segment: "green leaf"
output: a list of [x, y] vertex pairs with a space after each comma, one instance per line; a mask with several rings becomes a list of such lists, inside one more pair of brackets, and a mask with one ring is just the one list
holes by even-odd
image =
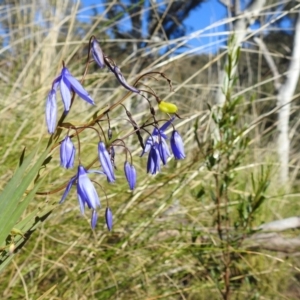
[[3, 227], [3, 229], [0, 234], [0, 240], [1, 242], [5, 240], [10, 233], [12, 229], [23, 213], [27, 207], [30, 201], [32, 200], [36, 193], [38, 188], [43, 180], [40, 180], [25, 198], [24, 200], [17, 204], [17, 205], [11, 216], [8, 215], [6, 224]]
[[23, 161], [19, 168], [10, 180], [3, 190], [0, 195], [0, 216], [3, 209], [5, 209], [5, 206], [10, 204], [11, 202], [10, 200], [13, 196], [15, 192], [15, 188], [19, 185], [23, 177], [25, 172], [32, 160], [37, 150], [37, 147], [26, 159], [21, 161]]
[[[25, 245], [26, 240], [28, 240], [30, 236], [35, 230], [51, 213], [54, 208], [52, 204], [51, 206], [47, 205], [47, 207], [41, 211], [38, 209], [35, 210], [28, 215], [22, 220], [17, 224], [15, 225], [14, 230], [20, 230], [24, 235], [23, 237], [19, 235], [14, 238], [14, 242], [15, 246], [16, 249], [21, 248]], [[14, 257], [15, 253], [9, 253], [9, 251], [5, 251], [7, 252], [2, 253], [2, 255], [0, 258], [0, 273], [2, 272], [11, 260]]]
[[22, 202], [20, 202], [24, 194], [28, 188], [31, 183], [37, 175], [41, 166], [50, 150], [49, 146], [40, 156], [38, 160], [31, 168], [28, 172], [26, 172], [30, 163], [31, 163], [37, 151], [37, 147], [28, 157], [27, 156], [20, 167], [16, 172], [4, 189], [0, 195], [0, 229], [1, 227], [0, 236], [0, 245], [3, 245], [7, 237], [14, 226], [28, 205], [30, 201], [34, 196], [40, 183], [36, 185], [32, 190], [25, 198]]

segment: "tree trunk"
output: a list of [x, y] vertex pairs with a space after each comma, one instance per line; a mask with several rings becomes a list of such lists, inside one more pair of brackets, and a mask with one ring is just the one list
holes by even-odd
[[291, 102], [298, 80], [299, 76], [300, 62], [300, 13], [299, 11], [297, 19], [295, 26], [294, 45], [293, 44], [292, 57], [289, 66], [288, 72], [286, 77], [286, 81], [282, 85], [279, 90], [277, 97], [277, 104], [279, 108], [278, 119], [278, 124], [277, 128], [279, 132], [278, 139], [278, 144], [277, 148], [280, 166], [280, 179], [283, 184], [288, 182], [289, 176], [289, 150], [290, 146], [289, 133], [289, 124], [290, 106]]

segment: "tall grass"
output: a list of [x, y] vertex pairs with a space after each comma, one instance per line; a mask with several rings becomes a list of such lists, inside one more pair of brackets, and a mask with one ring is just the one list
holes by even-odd
[[[140, 152], [135, 136], [130, 138], [131, 147], [136, 148], [134, 159], [138, 175], [138, 185], [133, 193], [129, 192], [122, 173], [122, 160], [116, 156], [118, 184], [104, 186], [114, 214], [114, 230], [108, 233], [104, 225], [104, 210], [95, 232], [90, 229], [89, 218], [80, 214], [74, 191], [63, 205], [57, 205], [63, 191], [46, 196], [36, 196], [23, 215], [23, 219], [32, 212], [40, 217], [38, 224], [34, 227], [27, 242], [16, 254], [1, 275], [0, 285], [1, 299], [220, 299], [226, 284], [223, 279], [225, 271], [230, 278], [231, 297], [238, 299], [298, 299], [300, 292], [298, 288], [299, 264], [297, 260], [279, 253], [248, 249], [238, 242], [221, 241], [216, 232], [218, 221], [227, 233], [234, 236], [246, 235], [261, 223], [297, 214], [299, 207], [297, 200], [299, 194], [297, 172], [300, 163], [296, 145], [291, 157], [291, 166], [295, 171], [292, 177], [292, 194], [284, 194], [276, 179], [277, 161], [275, 150], [274, 114], [260, 117], [275, 107], [273, 91], [263, 89], [272, 78], [252, 80], [236, 81], [229, 99], [241, 98], [227, 115], [236, 114], [238, 119], [234, 125], [241, 138], [247, 139], [237, 165], [232, 166], [233, 181], [227, 181], [227, 202], [214, 202], [216, 187], [216, 174], [224, 176], [210, 165], [216, 152], [225, 154], [225, 146], [235, 155], [231, 139], [218, 146], [212, 142], [211, 127], [215, 110], [213, 96], [218, 86], [218, 73], [227, 51], [213, 55], [185, 53], [171, 55], [175, 49], [194, 36], [186, 36], [177, 40], [160, 42], [148, 41], [149, 52], [140, 49], [128, 55], [117, 51], [116, 45], [123, 41], [110, 40], [106, 32], [115, 21], [106, 19], [105, 14], [93, 16], [90, 24], [79, 21], [78, 16], [85, 8], [72, 1], [32, 1], [2, 2], [0, 8], [3, 28], [0, 79], [1, 90], [0, 113], [0, 187], [3, 188], [17, 166], [23, 148], [32, 149], [39, 143], [44, 148], [48, 139], [44, 118], [45, 100], [53, 79], [60, 71], [62, 59], [77, 78], [82, 74], [89, 37], [93, 34], [101, 41], [104, 52], [113, 57], [131, 82], [147, 70], [164, 72], [173, 82], [174, 92], [170, 92], [163, 80], [146, 82], [164, 98], [177, 104], [181, 118], [176, 126], [182, 134], [185, 143], [187, 158], [182, 161], [173, 161], [154, 177], [145, 174], [146, 161], [139, 157]], [[97, 102], [97, 109], [102, 109], [125, 95], [125, 90], [117, 85], [111, 73], [91, 69], [85, 81], [85, 87]], [[54, 150], [50, 164], [39, 173], [45, 178], [39, 192], [44, 192], [66, 183], [73, 173], [59, 168], [58, 151]], [[251, 220], [243, 216], [250, 223], [242, 229], [233, 222], [238, 221], [244, 204], [258, 194], [264, 198]], [[84, 123], [92, 117], [95, 110], [78, 101], [66, 121], [79, 120]], [[137, 121], [144, 119], [146, 105], [134, 96], [124, 102]], [[117, 109], [111, 116], [111, 124], [121, 136], [132, 130], [124, 120], [125, 114]], [[88, 143], [90, 136], [83, 137], [81, 142], [87, 162], [92, 161], [94, 157], [92, 145]], [[243, 61], [251, 60], [247, 66], [247, 73], [253, 72], [251, 61], [253, 55], [245, 49], [241, 54]], [[164, 49], [172, 43], [171, 49], [161, 57], [159, 49]], [[257, 58], [255, 71], [261, 68], [262, 60]], [[224, 260], [230, 256], [230, 266], [224, 268]], [[256, 189], [264, 183], [266, 188], [258, 193]], [[292, 125], [295, 133], [299, 123], [295, 120]], [[224, 220], [216, 218], [217, 211], [223, 216]], [[223, 225], [226, 217], [231, 225]], [[112, 9], [110, 4], [104, 10]], [[129, 39], [129, 44], [137, 41]]]

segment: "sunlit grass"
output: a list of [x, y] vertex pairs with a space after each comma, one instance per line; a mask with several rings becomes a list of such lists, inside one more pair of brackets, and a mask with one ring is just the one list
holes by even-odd
[[[164, 42], [150, 44], [154, 54], [142, 70], [140, 59], [152, 53], [143, 53], [143, 48], [128, 56], [117, 53], [114, 49], [116, 41], [110, 41], [104, 31], [113, 24], [99, 14], [91, 27], [84, 23], [78, 24], [76, 18], [80, 7], [72, 2], [68, 4], [57, 1], [55, 10], [46, 10], [35, 1], [30, 3], [31, 15], [26, 17], [11, 7], [7, 18], [8, 26], [7, 45], [0, 51], [3, 55], [0, 82], [2, 93], [0, 105], [0, 187], [4, 186], [15, 170], [23, 148], [31, 149], [38, 143], [44, 148], [48, 140], [44, 117], [45, 100], [53, 79], [60, 73], [62, 59], [77, 79], [82, 75], [89, 37], [94, 33], [101, 42], [103, 34], [103, 47], [122, 69], [131, 83], [145, 71], [161, 71], [173, 80], [174, 93], [163, 80], [150, 79], [143, 82], [153, 87], [162, 98], [174, 102], [178, 106], [181, 119], [176, 122], [176, 128], [181, 132], [185, 142], [187, 159], [177, 162], [173, 160], [155, 177], [146, 175], [146, 157], [139, 158], [140, 151], [135, 136], [128, 138], [128, 144], [133, 151], [138, 177], [138, 185], [134, 192], [129, 191], [123, 173], [124, 153], [120, 150], [116, 157], [117, 171], [117, 184], [107, 184], [106, 180], [96, 175], [92, 177], [103, 185], [115, 218], [113, 232], [106, 231], [104, 220], [105, 198], [103, 192], [99, 189], [103, 206], [96, 230], [91, 231], [89, 214], [81, 216], [74, 190], [70, 193], [65, 203], [58, 206], [62, 191], [46, 196], [36, 196], [24, 215], [36, 209], [54, 209], [1, 275], [0, 285], [1, 299], [39, 299], [209, 299], [219, 299], [218, 288], [213, 273], [220, 263], [217, 248], [206, 246], [208, 241], [214, 242], [212, 218], [215, 208], [207, 191], [213, 189], [213, 174], [205, 169], [204, 154], [209, 146], [211, 118], [207, 103], [213, 104], [213, 96], [218, 86], [218, 68], [225, 54], [189, 56], [188, 52], [172, 56], [173, 48], [163, 56], [157, 55], [157, 51], [169, 44]], [[271, 137], [266, 134], [262, 135], [263, 127], [260, 122], [249, 131], [251, 142], [243, 162], [237, 170], [239, 180], [230, 192], [237, 197], [251, 192], [249, 173], [258, 174], [262, 165], [271, 167], [272, 181], [266, 195], [267, 199], [257, 215], [253, 225], [293, 215], [299, 210], [296, 172], [292, 179], [296, 190], [290, 195], [285, 195], [276, 178], [277, 164], [273, 138], [275, 128], [271, 129]], [[233, 271], [236, 287], [234, 291], [239, 299], [250, 296], [253, 285], [261, 298], [266, 294], [269, 298], [284, 299], [286, 291], [294, 279], [294, 262], [290, 262], [277, 253], [241, 253], [242, 259]], [[100, 71], [92, 66], [84, 84], [96, 103], [96, 108], [89, 106], [77, 97], [67, 120], [84, 123], [91, 119], [96, 110], [100, 110], [120, 99], [126, 92], [107, 70]], [[267, 81], [255, 86], [241, 84], [234, 92], [245, 97], [240, 123], [254, 124], [265, 107], [270, 108], [275, 99], [272, 95], [263, 95], [258, 91]], [[46, 177], [40, 192], [49, 191], [68, 182], [74, 171], [63, 171], [59, 166], [58, 149], [53, 151], [52, 162], [40, 174]], [[147, 105], [140, 97], [132, 96], [124, 102], [137, 121], [145, 118]], [[120, 137], [131, 131], [130, 125], [124, 119], [126, 114], [118, 108], [110, 117], [112, 126]], [[87, 164], [97, 157], [95, 146], [89, 142], [94, 132], [82, 136], [82, 161]], [[46, 28], [40, 27], [33, 18], [38, 13], [45, 14], [44, 18], [51, 24]], [[191, 36], [186, 36], [174, 42], [174, 49], [185, 43]], [[298, 169], [299, 155], [295, 152], [292, 157], [293, 168]], [[85, 28], [85, 36], [80, 36], [77, 30], [79, 25]], [[193, 235], [198, 229], [202, 235], [193, 242]], [[17, 18], [17, 28], [9, 22], [12, 16]], [[260, 96], [253, 103], [249, 104], [253, 94]], [[203, 147], [197, 147], [195, 134]], [[238, 281], [251, 273], [251, 279]], [[230, 209], [234, 210], [237, 204], [234, 200]], [[208, 253], [217, 253], [214, 258], [209, 257]], [[207, 190], [204, 194], [199, 193], [203, 187]], [[59, 112], [64, 111], [60, 102]]]

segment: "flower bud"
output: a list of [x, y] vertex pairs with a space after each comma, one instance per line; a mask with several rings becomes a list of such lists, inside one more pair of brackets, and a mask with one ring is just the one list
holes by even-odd
[[172, 114], [176, 113], [178, 109], [176, 105], [168, 102], [162, 101], [158, 104], [159, 109], [163, 112]]
[[94, 59], [100, 68], [104, 68], [105, 66], [105, 64], [103, 52], [101, 48], [99, 43], [96, 38], [93, 38], [91, 45], [91, 51]]
[[105, 218], [107, 227], [110, 232], [112, 230], [113, 222], [113, 216], [111, 211], [109, 207], [107, 207], [105, 213]]
[[125, 175], [129, 185], [129, 186], [132, 191], [135, 187], [136, 183], [136, 171], [133, 165], [131, 165], [127, 160], [124, 165], [124, 169]]
[[73, 167], [74, 163], [76, 149], [69, 136], [65, 136], [67, 137], [62, 141], [60, 148], [60, 163], [63, 167], [68, 169]]
[[184, 159], [185, 157], [184, 149], [184, 145], [181, 137], [177, 131], [175, 129], [172, 133], [170, 141], [172, 151], [174, 155], [175, 159]]
[[113, 71], [117, 79], [122, 86], [128, 90], [134, 93], [141, 93], [139, 92], [141, 91], [136, 88], [128, 84], [120, 70], [119, 67], [115, 66]]

